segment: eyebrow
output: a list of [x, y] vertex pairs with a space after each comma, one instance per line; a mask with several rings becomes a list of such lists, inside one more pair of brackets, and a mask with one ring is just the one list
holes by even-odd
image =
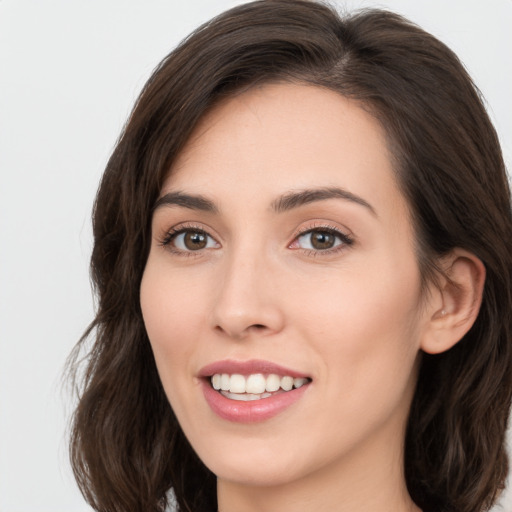
[[175, 205], [194, 210], [198, 210], [211, 213], [217, 213], [218, 209], [213, 202], [201, 195], [192, 195], [186, 194], [180, 191], [174, 191], [166, 194], [158, 199], [153, 207], [153, 211], [164, 206], [171, 206]]
[[287, 193], [276, 200], [272, 203], [272, 208], [279, 213], [300, 207], [315, 202], [330, 199], [343, 199], [360, 205], [368, 209], [374, 216], [378, 216], [372, 205], [362, 198], [344, 189], [336, 187], [326, 187], [328, 188], [309, 189], [301, 190], [294, 192]]
[[[307, 189], [286, 193], [271, 203], [271, 208], [278, 213], [288, 211], [314, 202], [331, 199], [343, 199], [365, 207], [375, 216], [377, 216], [375, 209], [364, 199], [344, 189], [336, 187], [326, 187], [328, 188]], [[178, 206], [190, 209], [211, 213], [218, 213], [219, 210], [214, 202], [201, 195], [192, 195], [179, 191], [174, 191], [166, 194], [157, 200], [154, 206], [153, 211], [164, 206]]]

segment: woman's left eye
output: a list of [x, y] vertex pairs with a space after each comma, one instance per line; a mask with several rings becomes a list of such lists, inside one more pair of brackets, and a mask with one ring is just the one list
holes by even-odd
[[323, 228], [317, 228], [315, 229], [311, 229], [297, 237], [295, 241], [292, 245], [292, 248], [299, 248], [312, 251], [328, 251], [342, 245], [349, 245], [353, 242], [347, 235], [335, 230]]

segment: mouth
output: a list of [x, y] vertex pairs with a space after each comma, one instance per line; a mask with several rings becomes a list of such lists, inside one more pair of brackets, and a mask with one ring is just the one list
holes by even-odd
[[199, 373], [205, 399], [213, 412], [222, 419], [239, 423], [249, 423], [265, 421], [284, 412], [303, 397], [310, 386], [313, 379], [307, 375], [267, 361], [253, 360], [241, 362], [241, 361], [226, 360], [210, 364], [202, 369]]
[[215, 390], [225, 397], [231, 400], [244, 401], [251, 401], [264, 399], [299, 388], [311, 382], [311, 379], [307, 377], [294, 377], [290, 375], [281, 375], [274, 373], [269, 374], [255, 373], [247, 375], [243, 375], [238, 373], [231, 374], [225, 373], [216, 373], [209, 377], [211, 386]]

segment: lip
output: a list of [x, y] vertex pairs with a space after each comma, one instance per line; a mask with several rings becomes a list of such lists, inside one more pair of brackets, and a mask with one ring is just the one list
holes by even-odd
[[296, 378], [310, 378], [305, 374], [289, 368], [268, 361], [255, 359], [253, 360], [243, 361], [229, 360], [219, 361], [209, 364], [201, 369], [198, 374], [201, 378], [210, 377], [215, 374], [235, 374], [248, 375], [257, 373], [268, 374], [275, 374], [283, 376], [290, 376]]
[[204, 367], [198, 372], [201, 379], [202, 388], [205, 399], [211, 409], [216, 415], [225, 420], [238, 423], [256, 423], [268, 420], [280, 414], [302, 398], [311, 383], [305, 384], [299, 388], [284, 392], [278, 393], [269, 397], [251, 401], [239, 401], [226, 398], [220, 393], [212, 388], [209, 377], [217, 373], [249, 375], [254, 373], [273, 374], [298, 378], [310, 378], [305, 374], [268, 361], [258, 360], [242, 361], [227, 360], [215, 362]]
[[228, 399], [216, 390], [214, 390], [206, 379], [202, 379], [202, 385], [204, 397], [213, 412], [220, 417], [231, 422], [244, 423], [255, 423], [265, 421], [283, 412], [302, 397], [311, 384], [306, 384], [299, 388], [290, 391], [279, 393], [269, 397], [247, 402]]

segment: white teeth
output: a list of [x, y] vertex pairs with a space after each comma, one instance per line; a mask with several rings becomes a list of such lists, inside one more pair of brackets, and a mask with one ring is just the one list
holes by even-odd
[[[262, 374], [252, 374], [248, 376], [244, 376], [240, 374], [214, 374], [211, 378], [211, 382], [212, 386], [215, 390], [222, 391], [225, 397], [241, 400], [254, 400], [268, 397], [272, 393], [280, 390], [289, 391], [295, 388], [299, 388], [308, 382], [308, 378], [294, 378], [290, 376], [285, 376], [281, 377], [275, 374], [270, 374], [266, 376]], [[237, 398], [232, 398], [231, 394], [236, 394]], [[245, 398], [239, 398], [241, 394]]]
[[219, 374], [215, 374], [214, 376], [213, 374], [211, 381], [212, 381], [212, 385], [215, 390], [220, 390], [221, 388], [221, 375]]
[[246, 391], [246, 380], [244, 376], [239, 374], [233, 374], [230, 378], [230, 384], [229, 391], [232, 393], [245, 393]]
[[226, 397], [234, 400], [243, 401], [250, 401], [257, 400], [271, 396], [271, 394], [269, 393], [256, 394], [244, 393], [243, 394], [226, 392], [222, 392], [222, 394]]
[[269, 374], [266, 380], [266, 391], [269, 392], [274, 392], [280, 389], [281, 380], [279, 376], [275, 374]]
[[221, 376], [220, 385], [220, 389], [224, 391], [229, 391], [230, 387], [230, 376], [227, 374], [222, 374]]
[[246, 393], [256, 394], [260, 394], [265, 392], [266, 388], [266, 381], [265, 377], [261, 374], [253, 374], [248, 377], [246, 381], [245, 388]]
[[295, 388], [299, 388], [305, 384], [307, 383], [307, 379], [303, 378], [295, 378], [293, 381], [293, 385]]
[[293, 378], [288, 376], [286, 376], [281, 379], [281, 388], [285, 391], [290, 391], [293, 387]]

